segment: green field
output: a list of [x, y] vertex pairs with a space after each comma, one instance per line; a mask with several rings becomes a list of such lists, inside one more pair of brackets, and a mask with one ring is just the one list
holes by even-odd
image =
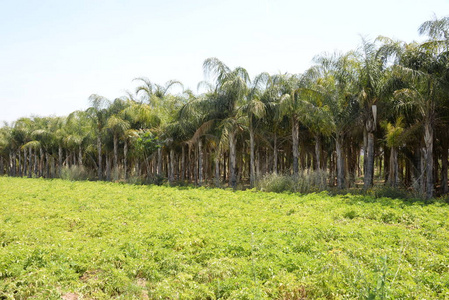
[[255, 299], [434, 299], [449, 298], [449, 206], [441, 203], [427, 204], [349, 195], [329, 196], [325, 193], [308, 195], [264, 193], [260, 192], [130, 185], [99, 182], [74, 182], [59, 180], [27, 179], [0, 177], [0, 299]]

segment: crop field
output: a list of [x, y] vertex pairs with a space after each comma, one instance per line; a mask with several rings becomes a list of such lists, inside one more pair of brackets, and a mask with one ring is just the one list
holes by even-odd
[[303, 195], [208, 189], [180, 188], [157, 186], [138, 186], [100, 182], [74, 182], [59, 180], [27, 179], [0, 177], [0, 299], [267, 299], [449, 299], [449, 205], [442, 203], [427, 204], [382, 198], [378, 199], [357, 195], [330, 196], [326, 193]]

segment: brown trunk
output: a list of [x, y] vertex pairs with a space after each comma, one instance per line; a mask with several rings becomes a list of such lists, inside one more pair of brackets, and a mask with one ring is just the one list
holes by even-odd
[[253, 188], [256, 180], [255, 163], [255, 157], [254, 153], [255, 149], [254, 140], [254, 132], [253, 128], [250, 127], [249, 134], [250, 132], [250, 188]]
[[110, 155], [106, 155], [106, 180], [109, 181], [111, 180], [111, 162]]
[[299, 123], [296, 117], [293, 117], [292, 122], [292, 142], [293, 162], [293, 174], [298, 176], [299, 170]]
[[201, 137], [198, 141], [198, 185], [201, 186], [202, 186], [203, 182], [203, 157], [202, 142]]
[[372, 132], [367, 132], [367, 147], [365, 155], [366, 163], [366, 167], [364, 177], [364, 190], [366, 190], [372, 187], [373, 186], [374, 166], [374, 133]]
[[227, 177], [229, 166], [227, 165], [228, 157], [227, 152], [224, 152], [223, 155], [223, 182], [225, 183], [227, 181]]
[[43, 151], [42, 147], [40, 147], [39, 152], [40, 157], [39, 168], [39, 177], [43, 177], [44, 165], [44, 158]]
[[55, 160], [53, 156], [51, 159], [51, 178], [55, 178], [55, 169], [56, 171], [55, 164]]
[[442, 142], [442, 153], [441, 157], [442, 161], [441, 168], [441, 190], [442, 194], [444, 194], [448, 193], [448, 139], [443, 137]]
[[434, 186], [433, 175], [433, 129], [429, 121], [428, 120], [425, 124], [424, 129], [425, 130], [424, 135], [426, 160], [426, 199], [429, 199], [433, 197], [433, 190]]
[[[220, 165], [219, 154], [217, 153], [215, 153], [214, 164], [215, 162], [215, 186], [218, 187], [220, 186], [220, 171], [219, 167]], [[217, 149], [216, 151], [218, 151]]]
[[181, 169], [180, 180], [183, 181], [185, 180], [186, 165], [185, 158], [185, 146], [183, 145], [180, 147], [182, 148], [181, 159]]
[[342, 190], [345, 186], [345, 169], [344, 171], [345, 162], [343, 152], [343, 138], [341, 134], [337, 134], [336, 143], [337, 164], [337, 187]]
[[172, 148], [170, 149], [169, 166], [170, 169], [169, 174], [170, 174], [169, 178], [169, 182], [172, 183], [174, 182], [174, 172], [175, 156], [174, 149]]
[[128, 142], [125, 138], [124, 145], [124, 157], [123, 161], [124, 165], [124, 179], [127, 180], [128, 178], [128, 167], [127, 163], [128, 147]]
[[389, 170], [388, 182], [390, 186], [396, 188], [399, 181], [399, 177], [398, 158], [398, 152], [396, 148], [392, 147], [390, 151]]
[[118, 138], [117, 134], [114, 134], [113, 139], [113, 149], [114, 159], [113, 164], [114, 162], [113, 168], [114, 180], [117, 181], [118, 179], [118, 172], [119, 174], [118, 165]]
[[23, 150], [24, 161], [23, 166], [23, 176], [27, 176], [27, 169], [28, 165], [27, 154], [27, 148], [24, 147]]
[[46, 174], [46, 178], [50, 178], [50, 156], [48, 152], [46, 152], [45, 155], [45, 166]]
[[236, 148], [235, 133], [231, 131], [229, 134], [229, 162], [229, 185], [233, 188], [235, 189], [237, 185], [236, 168]]
[[82, 147], [83, 146], [79, 145], [79, 149], [77, 150], [79, 150], [78, 157], [78, 163], [80, 167], [84, 165], [83, 164], [82, 156], [83, 158], [82, 153]]
[[316, 169], [317, 171], [321, 170], [321, 139], [319, 135], [317, 133], [315, 136], [315, 147], [316, 165]]
[[161, 147], [158, 147], [157, 152], [157, 176], [162, 176], [162, 151]]
[[97, 139], [97, 145], [98, 163], [98, 179], [101, 180], [102, 180], [102, 145], [100, 136], [98, 136]]
[[273, 148], [273, 173], [277, 173], [278, 171], [278, 157], [277, 140], [277, 135], [275, 131], [274, 135]]
[[29, 151], [28, 156], [29, 161], [28, 174], [28, 178], [31, 178], [32, 176], [33, 165], [32, 156], [32, 148], [30, 147], [29, 146], [28, 153]]

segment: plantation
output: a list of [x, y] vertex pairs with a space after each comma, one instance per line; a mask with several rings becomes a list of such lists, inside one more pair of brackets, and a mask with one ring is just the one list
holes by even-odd
[[0, 299], [186, 299], [338, 299], [345, 298], [374, 299], [432, 299], [449, 297], [448, 205], [436, 202], [431, 204], [355, 195], [331, 196], [325, 193], [304, 195], [197, 188], [178, 188], [158, 186], [141, 186], [101, 182], [73, 182], [56, 179], [50, 180], [0, 177]]
[[12, 177], [36, 177], [143, 183], [193, 184], [199, 186], [231, 187], [235, 189], [254, 188], [267, 175], [299, 176], [302, 172], [324, 174], [319, 191], [337, 188], [341, 190], [358, 187], [366, 191], [381, 183], [401, 192], [408, 191], [426, 200], [449, 195], [448, 175], [449, 133], [449, 17], [435, 18], [423, 23], [417, 30], [424, 38], [423, 42], [401, 41], [381, 36], [372, 41], [363, 39], [357, 48], [349, 52], [317, 55], [311, 67], [297, 74], [264, 72], [252, 77], [244, 67], [230, 67], [216, 57], [206, 58], [203, 63], [205, 81], [201, 81], [197, 92], [187, 89], [176, 79], [160, 85], [144, 77], [133, 78], [138, 85], [133, 90], [112, 100], [97, 94], [89, 96], [89, 107], [61, 117], [24, 117], [0, 127], [0, 176], [6, 174]]

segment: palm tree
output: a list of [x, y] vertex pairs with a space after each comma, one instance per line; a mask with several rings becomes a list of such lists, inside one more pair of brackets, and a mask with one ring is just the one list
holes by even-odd
[[327, 121], [328, 129], [332, 130], [332, 135], [335, 141], [335, 147], [337, 159], [337, 186], [340, 190], [346, 186], [345, 177], [345, 157], [343, 150], [344, 140], [349, 131], [353, 128], [358, 116], [358, 106], [355, 100], [355, 82], [356, 78], [354, 65], [356, 61], [352, 52], [343, 55], [338, 54], [319, 56], [315, 58], [317, 64], [316, 71], [320, 74], [316, 84], [317, 91], [322, 94], [318, 99], [323, 98], [323, 104], [328, 105], [329, 109], [324, 110]]
[[109, 105], [110, 101], [104, 97], [94, 94], [92, 94], [89, 98], [91, 105], [86, 111], [91, 121], [93, 130], [97, 141], [97, 148], [98, 160], [97, 164], [98, 178], [101, 181], [103, 177], [102, 164], [102, 132], [106, 125], [107, 119], [107, 112], [106, 107]]
[[362, 117], [364, 124], [364, 151], [365, 149], [364, 158], [365, 167], [364, 178], [364, 189], [372, 188], [374, 176], [374, 133], [377, 128], [378, 102], [385, 98], [386, 90], [386, 85], [389, 81], [387, 76], [386, 67], [387, 62], [383, 56], [379, 55], [380, 51], [376, 44], [362, 39], [361, 51], [359, 53], [359, 62], [356, 66], [358, 74], [358, 87], [359, 91], [357, 97], [361, 107]]
[[210, 95], [208, 100], [215, 110], [213, 113], [220, 119], [220, 125], [223, 129], [223, 133], [229, 142], [229, 185], [235, 189], [237, 185], [236, 162], [236, 154], [237, 132], [240, 127], [240, 122], [238, 114], [238, 106], [246, 96], [248, 92], [248, 85], [250, 81], [248, 73], [244, 68], [238, 67], [232, 70], [222, 62], [216, 58], [209, 58], [204, 61], [203, 66], [206, 75], [213, 75], [215, 82], [215, 89], [214, 93]]
[[108, 119], [105, 128], [111, 132], [113, 136], [113, 142], [114, 164], [114, 180], [118, 180], [118, 145], [119, 139], [123, 139], [126, 133], [130, 128], [130, 123], [126, 120], [122, 118], [119, 114], [112, 114]]
[[[176, 110], [179, 109], [177, 101], [179, 99], [168, 94], [172, 87], [178, 86], [183, 89], [182, 83], [176, 80], [169, 80], [165, 85], [161, 85], [153, 83], [148, 79], [144, 77], [134, 78], [134, 80], [143, 82], [142, 84], [136, 88], [136, 95], [142, 95], [141, 103], [147, 102], [152, 110], [157, 114], [162, 124], [169, 123], [174, 116]], [[157, 175], [162, 177], [162, 149], [163, 145], [161, 144], [157, 151]], [[162, 130], [159, 130], [159, 134], [161, 134]]]
[[255, 182], [256, 178], [255, 161], [255, 121], [265, 116], [266, 112], [266, 105], [262, 100], [263, 94], [266, 88], [270, 84], [271, 76], [267, 73], [262, 73], [255, 77], [253, 84], [250, 90], [245, 102], [241, 105], [240, 109], [248, 120], [248, 128], [250, 136], [250, 188], [254, 187]]
[[389, 166], [388, 179], [387, 181], [390, 186], [396, 188], [399, 182], [399, 177], [398, 154], [398, 148], [404, 144], [404, 126], [403, 117], [399, 116], [396, 120], [395, 124], [388, 122], [382, 122], [382, 126], [386, 132], [386, 136], [385, 136], [387, 147], [391, 148], [390, 149], [390, 153]]
[[282, 116], [289, 116], [291, 120], [292, 145], [293, 161], [293, 174], [298, 176], [299, 170], [299, 123], [301, 111], [301, 106], [302, 102], [298, 100], [297, 92], [300, 87], [302, 87], [302, 75], [281, 74], [274, 76], [273, 80], [275, 84], [279, 85], [282, 95], [280, 101], [280, 108]]
[[88, 135], [90, 129], [88, 117], [86, 111], [75, 111], [70, 114], [67, 118], [65, 125], [65, 136], [66, 142], [69, 147], [73, 145], [74, 152], [78, 151], [78, 164], [81, 168], [83, 165], [83, 155], [82, 146]]
[[[427, 84], [429, 90], [433, 85], [435, 96], [431, 97], [426, 101], [435, 102], [440, 100], [445, 101], [446, 96], [449, 91], [449, 74], [447, 66], [448, 65], [449, 43], [449, 17], [445, 17], [438, 19], [435, 15], [433, 19], [425, 22], [420, 26], [418, 31], [422, 35], [426, 35], [430, 38], [426, 42], [422, 44], [420, 48], [426, 53], [432, 55], [433, 60], [431, 64], [424, 64], [421, 69], [423, 69], [432, 76], [433, 80]], [[447, 171], [447, 164], [448, 150], [446, 140], [443, 144], [442, 167], [442, 182], [441, 187], [443, 192], [448, 192]], [[427, 162], [427, 172], [430, 172], [429, 165], [432, 163], [428, 157]], [[429, 187], [434, 184], [427, 177], [427, 186]], [[427, 197], [433, 197], [428, 188], [427, 192]], [[443, 130], [447, 132], [448, 128], [446, 123]], [[429, 148], [426, 143], [426, 151], [429, 155]], [[436, 124], [428, 124], [427, 127], [431, 126]], [[443, 135], [442, 139], [444, 140], [447, 138]], [[425, 132], [429, 132], [429, 129], [425, 129]], [[428, 60], [423, 57], [424, 62]]]
[[425, 190], [426, 199], [433, 197], [434, 182], [433, 175], [433, 159], [434, 129], [437, 116], [437, 107], [439, 99], [443, 99], [448, 87], [447, 74], [447, 56], [445, 52], [441, 52], [430, 43], [419, 44], [413, 43], [404, 46], [401, 52], [396, 54], [399, 58], [398, 63], [394, 67], [394, 74], [404, 80], [408, 87], [397, 90], [394, 94], [397, 100], [399, 100], [401, 107], [415, 109], [423, 126], [424, 148], [424, 157], [426, 164], [424, 176], [426, 186], [421, 188]]

